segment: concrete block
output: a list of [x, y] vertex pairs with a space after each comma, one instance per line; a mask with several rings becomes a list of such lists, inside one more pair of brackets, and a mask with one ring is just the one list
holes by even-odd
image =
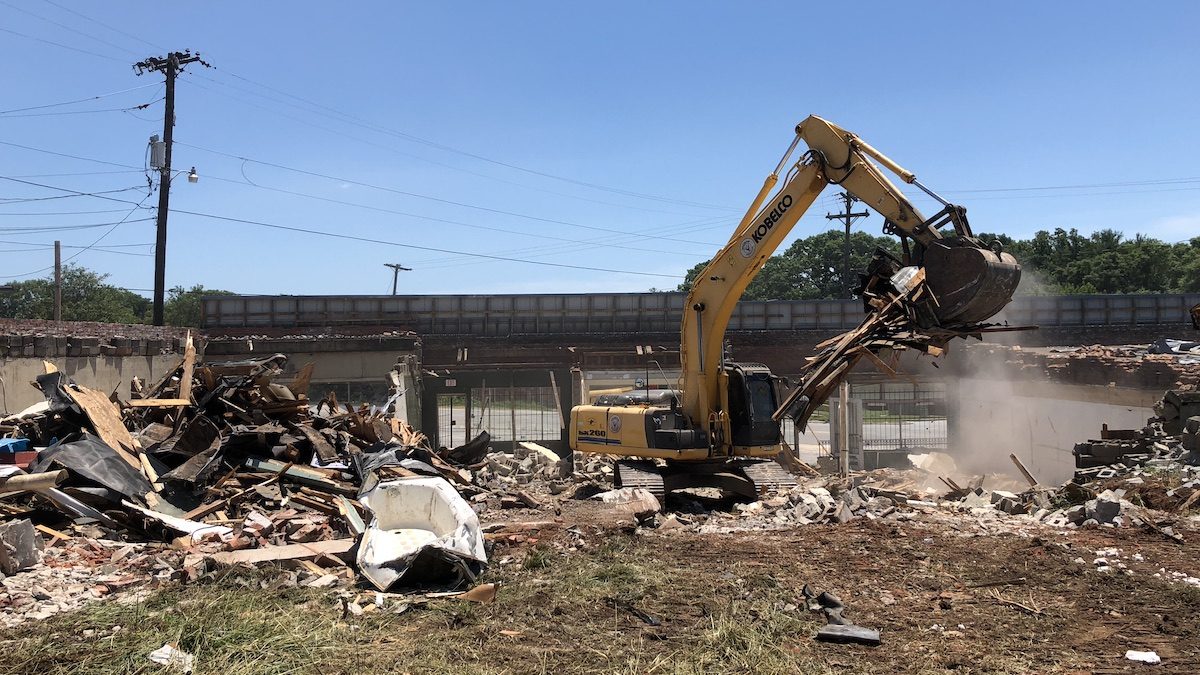
[[1107, 490], [1098, 495], [1096, 499], [1090, 500], [1086, 503], [1086, 514], [1089, 519], [1093, 519], [1099, 523], [1109, 523], [1121, 513], [1121, 498], [1110, 490]]
[[44, 544], [31, 522], [26, 519], [0, 524], [0, 572], [6, 575], [10, 575], [31, 567], [41, 562], [41, 550]]

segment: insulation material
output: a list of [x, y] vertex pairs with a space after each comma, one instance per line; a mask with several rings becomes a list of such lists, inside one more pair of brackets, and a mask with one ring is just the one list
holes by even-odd
[[382, 482], [360, 496], [360, 500], [373, 517], [360, 541], [357, 559], [360, 570], [378, 589], [386, 591], [394, 586], [436, 583], [457, 586], [475, 579], [487, 563], [482, 533], [477, 516], [470, 506], [445, 479], [418, 477]]

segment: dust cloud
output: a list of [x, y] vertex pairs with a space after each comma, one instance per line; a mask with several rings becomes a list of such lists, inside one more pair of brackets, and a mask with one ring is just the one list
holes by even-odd
[[1153, 413], [1152, 409], [1081, 400], [1102, 387], [1063, 386], [1046, 378], [1032, 379], [1027, 373], [1018, 376], [1013, 368], [996, 362], [985, 366], [975, 363], [962, 368], [964, 376], [949, 384], [958, 390], [947, 389], [950, 400], [948, 451], [955, 459], [961, 472], [970, 474], [999, 473], [1020, 477], [1008, 454], [1016, 454], [1039, 482], [1048, 485], [1059, 484], [1071, 478], [1075, 469], [1072, 449], [1076, 443], [1099, 437], [1102, 423], [1114, 429], [1142, 428]]

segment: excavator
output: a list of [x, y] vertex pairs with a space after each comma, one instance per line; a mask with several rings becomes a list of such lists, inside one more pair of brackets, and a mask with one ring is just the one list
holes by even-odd
[[[796, 126], [793, 140], [773, 172], [768, 177], [727, 242], [695, 280], [686, 299], [681, 326], [681, 374], [677, 389], [607, 393], [571, 410], [569, 436], [572, 450], [619, 456], [614, 475], [618, 487], [642, 487], [662, 500], [669, 491], [700, 487], [715, 487], [754, 498], [761, 490], [794, 483], [794, 478], [773, 460], [784, 449], [780, 423], [785, 414], [802, 425], [823, 400], [818, 396], [783, 397], [786, 383], [761, 364], [738, 363], [727, 357], [724, 335], [737, 300], [783, 240], [828, 185], [840, 187], [885, 218], [884, 232], [900, 237], [904, 259], [888, 261], [887, 274], [906, 272], [899, 277], [883, 276], [876, 280], [889, 287], [917, 277], [923, 287], [922, 302], [901, 292], [887, 308], [908, 303], [914, 327], [973, 334], [1011, 300], [1020, 279], [1020, 264], [995, 242], [986, 245], [972, 234], [964, 207], [946, 201], [916, 180], [916, 176], [852, 133], [820, 117], [810, 116]], [[927, 219], [891, 181], [880, 166], [927, 194], [944, 207]], [[802, 140], [809, 148], [790, 165]], [[877, 312], [885, 303], [873, 299]]]

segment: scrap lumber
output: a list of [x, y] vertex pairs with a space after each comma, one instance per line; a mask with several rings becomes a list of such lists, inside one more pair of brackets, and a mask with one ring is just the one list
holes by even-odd
[[291, 382], [286, 385], [297, 399], [306, 398], [310, 383], [315, 367], [315, 362], [308, 362], [298, 371], [296, 376]]
[[356, 542], [355, 537], [322, 541], [276, 546], [217, 553], [212, 556], [213, 561], [223, 565], [252, 564], [290, 560], [312, 559], [325, 555], [336, 556], [340, 558], [349, 552]]
[[1032, 488], [1038, 485], [1037, 481], [1021, 461], [1014, 453], [1010, 453], [1011, 460]]
[[345, 519], [351, 532], [356, 535], [362, 534], [366, 529], [366, 525], [361, 515], [350, 500], [339, 494], [335, 499], [339, 512]]
[[338, 460], [338, 456], [336, 450], [326, 439], [322, 434], [306, 424], [293, 425], [293, 429], [301, 434], [311, 445], [321, 464], [327, 464]]
[[133, 467], [141, 470], [141, 464], [137, 457], [139, 447], [123, 424], [119, 409], [103, 393], [78, 385], [63, 387], [68, 395], [85, 413], [99, 437], [107, 444], [116, 450], [118, 455]]
[[170, 407], [181, 407], [191, 405], [191, 401], [183, 398], [169, 399], [154, 398], [150, 399], [135, 399], [128, 401], [127, 406], [133, 408], [147, 408]]
[[188, 402], [191, 400], [192, 381], [196, 357], [196, 351], [190, 330], [187, 334], [181, 377], [178, 394], [178, 398]]
[[331, 479], [318, 470], [307, 467], [292, 466], [278, 460], [253, 457], [247, 457], [243, 462], [243, 466], [253, 470], [280, 474], [293, 481], [326, 492], [349, 495], [357, 495], [357, 489], [349, 484]]

